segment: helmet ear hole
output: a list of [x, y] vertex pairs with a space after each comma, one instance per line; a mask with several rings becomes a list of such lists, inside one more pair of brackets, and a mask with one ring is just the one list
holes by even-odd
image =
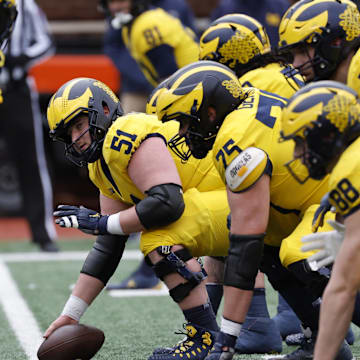
[[106, 102], [102, 102], [102, 104], [103, 110], [105, 115], [108, 116], [110, 115], [110, 110]]

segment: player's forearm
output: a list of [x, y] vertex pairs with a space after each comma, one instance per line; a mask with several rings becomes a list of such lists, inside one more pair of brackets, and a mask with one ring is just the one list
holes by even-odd
[[89, 305], [90, 305], [102, 290], [104, 286], [103, 282], [96, 278], [87, 274], [81, 273], [78, 279], [72, 292], [72, 295], [79, 297]]
[[134, 206], [130, 208], [119, 212], [117, 216], [115, 216], [113, 221], [118, 221], [122, 230], [124, 234], [128, 234], [137, 233], [141, 232], [145, 230], [144, 226], [141, 223], [137, 214], [136, 215], [135, 206]]
[[[105, 285], [101, 281], [89, 275], [84, 274], [80, 274], [80, 275], [74, 288], [62, 311], [61, 315], [64, 315], [78, 322], [79, 322], [81, 318], [89, 306], [96, 297], [101, 291]], [[50, 333], [46, 334], [49, 335]]]
[[331, 360], [335, 358], [338, 350], [344, 338], [349, 327], [353, 311], [355, 298], [352, 291], [351, 291], [337, 283], [335, 279], [331, 279], [324, 293], [323, 300], [321, 305], [319, 334], [317, 340], [315, 350], [314, 360]]

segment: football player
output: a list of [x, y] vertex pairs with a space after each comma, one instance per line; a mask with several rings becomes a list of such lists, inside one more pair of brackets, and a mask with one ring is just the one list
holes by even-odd
[[163, 124], [153, 115], [138, 113], [123, 114], [119, 101], [112, 91], [102, 82], [87, 78], [76, 78], [63, 85], [51, 98], [47, 114], [51, 137], [65, 144], [66, 156], [77, 165], [88, 166], [90, 178], [99, 189], [101, 213], [81, 207], [60, 205], [54, 213], [60, 226], [78, 228], [84, 232], [99, 235], [85, 262], [73, 292], [61, 315], [45, 332], [45, 338], [56, 328], [65, 324], [77, 322], [82, 314], [100, 292], [114, 272], [121, 258], [128, 235], [142, 232], [140, 246], [157, 275], [170, 288], [170, 296], [179, 304], [187, 321], [187, 338], [175, 347], [155, 352], [149, 359], [158, 360], [193, 358], [204, 359], [213, 344], [214, 332], [218, 330], [215, 315], [209, 303], [204, 281], [206, 274], [195, 257], [206, 255], [226, 256], [229, 244], [226, 219], [230, 210], [227, 204], [225, 188], [212, 162], [211, 155], [203, 160], [191, 159], [185, 163], [167, 148], [167, 143], [178, 131], [178, 123], [174, 121]]
[[265, 29], [257, 20], [249, 16], [242, 14], [230, 14], [222, 17], [211, 23], [209, 27], [203, 34], [200, 39], [200, 50], [199, 59], [216, 61], [229, 67], [234, 71], [239, 78], [241, 85], [247, 87], [255, 87], [285, 97], [289, 98], [300, 88], [305, 85], [301, 77], [297, 74], [292, 78], [286, 78], [283, 74], [293, 69], [288, 65], [283, 64], [284, 59], [271, 53], [271, 48], [269, 39]]
[[[296, 72], [286, 72], [286, 76], [291, 78], [297, 73], [301, 74], [306, 82], [321, 80], [334, 80], [345, 83], [351, 79], [355, 82], [355, 77], [351, 75], [350, 66], [357, 50], [360, 45], [360, 14], [354, 2], [349, 0], [301, 0], [289, 8], [283, 17], [279, 29], [279, 53], [288, 58], [296, 69]], [[356, 307], [353, 319], [354, 323], [359, 324], [360, 317], [359, 306]], [[282, 248], [287, 248], [292, 245], [287, 243], [292, 239], [287, 239], [282, 243]], [[284, 252], [282, 259], [283, 263], [288, 261], [286, 258], [288, 254]], [[351, 333], [347, 339], [351, 340]]]
[[[296, 75], [292, 78], [287, 77], [283, 74], [290, 71], [289, 66], [283, 65], [283, 59], [272, 54], [269, 38], [265, 29], [255, 18], [242, 14], [229, 14], [215, 20], [203, 34], [200, 39], [200, 60], [213, 60], [230, 67], [237, 75], [242, 86], [253, 87], [279, 95], [289, 99], [304, 83], [300, 75]], [[259, 309], [259, 304], [252, 304], [259, 301], [263, 296], [264, 311], [266, 305], [264, 287], [264, 281], [258, 276], [254, 292], [254, 297], [248, 315], [252, 315], [252, 321], [247, 320], [243, 325], [242, 332], [235, 349], [241, 353], [244, 347], [242, 343], [251, 341], [245, 335], [248, 329], [256, 328], [259, 334], [264, 334], [264, 339], [261, 344], [257, 337], [253, 349], [258, 353], [271, 348], [275, 339], [274, 336], [276, 332], [273, 321], [264, 319], [260, 320], [257, 315], [252, 312], [253, 305]], [[299, 321], [284, 299], [279, 295], [278, 314], [273, 318], [284, 340], [289, 334], [297, 334], [301, 332]], [[211, 258], [212, 265], [208, 267], [209, 259], [205, 259], [205, 268], [210, 268], [207, 272], [210, 280], [213, 272], [221, 273], [215, 261]], [[216, 297], [215, 285], [207, 285], [210, 296]], [[270, 348], [264, 345], [270, 341]]]
[[307, 237], [306, 242], [315, 241], [305, 246], [309, 248], [322, 250], [316, 255], [316, 261], [324, 260], [326, 263], [339, 252], [333, 268], [332, 275], [324, 293], [321, 309], [319, 333], [316, 344], [314, 360], [329, 360], [334, 359], [346, 332], [353, 314], [356, 295], [360, 287], [360, 274], [357, 269], [360, 264], [359, 231], [359, 220], [360, 188], [358, 172], [360, 167], [358, 155], [360, 144], [360, 108], [356, 92], [346, 86], [339, 83], [321, 81], [306, 86], [294, 96], [283, 111], [281, 140], [294, 140], [295, 146], [293, 155], [294, 159], [293, 163], [301, 161], [307, 167], [307, 174], [306, 179], [323, 179], [330, 173], [328, 188], [329, 192], [328, 201], [343, 221], [343, 225], [335, 221], [331, 223], [335, 231], [318, 234], [312, 234]]
[[346, 83], [349, 65], [352, 58], [360, 44], [360, 14], [355, 4], [349, 0], [301, 0], [290, 7], [283, 17], [279, 27], [279, 52], [290, 60], [297, 71], [287, 72], [287, 76], [291, 77], [296, 73], [300, 73], [306, 82], [321, 80], [334, 80]]
[[[100, 8], [105, 14], [108, 26], [104, 36], [104, 51], [111, 59], [121, 73], [121, 90], [120, 99], [125, 112], [135, 111], [144, 112], [147, 98], [153, 88], [150, 83], [146, 80], [138, 65], [131, 56], [122, 39], [122, 30], [119, 26], [118, 22], [122, 5], [117, 1], [113, 1], [99, 0]], [[108, 290], [118, 289], [161, 288], [161, 283], [152, 270], [143, 259], [135, 270], [125, 278], [118, 283], [109, 283], [106, 288]], [[185, 26], [193, 27], [192, 21], [193, 15], [191, 10], [185, 0], [174, 1], [172, 0], [152, 0], [151, 4], [161, 8], [179, 18]], [[140, 7], [142, 3], [138, 1], [134, 6]], [[140, 12], [141, 9], [138, 11], [134, 8], [134, 12]]]
[[[225, 303], [220, 332], [214, 347], [208, 356], [208, 360], [233, 359], [235, 340], [239, 336], [251, 299], [256, 275], [259, 269], [265, 273], [273, 287], [286, 299], [303, 323], [313, 331], [312, 336], [304, 346], [285, 358], [290, 359], [301, 359], [311, 356], [318, 325], [318, 306], [314, 306], [322, 293], [326, 279], [319, 274], [306, 267], [306, 257], [312, 254], [298, 252], [291, 262], [285, 266], [280, 262], [279, 253], [282, 240], [290, 236], [300, 240], [306, 229], [301, 219], [307, 224], [312, 217], [313, 209], [311, 205], [318, 204], [327, 187], [327, 177], [321, 181], [310, 180], [304, 186], [297, 182], [286, 170], [284, 163], [291, 159], [293, 145], [288, 142], [279, 143], [280, 124], [278, 120], [287, 100], [274, 94], [253, 88], [242, 88], [237, 76], [226, 66], [212, 61], [198, 61], [179, 70], [165, 82], [159, 91], [156, 105], [158, 118], [165, 122], [176, 119], [180, 124], [179, 134], [169, 142], [169, 146], [176, 149], [183, 159], [194, 157], [198, 159], [205, 158], [211, 150], [215, 166], [226, 185], [231, 214], [230, 245], [225, 265], [224, 284]], [[344, 343], [339, 354], [339, 359], [353, 359], [348, 345]], [[307, 169], [299, 163], [294, 172], [301, 177]], [[185, 142], [191, 151], [186, 153], [180, 147]]]
[[353, 57], [350, 64], [347, 77], [347, 85], [356, 91], [360, 97], [360, 51], [359, 49]]
[[112, 23], [114, 27], [122, 28], [122, 34], [124, 42], [128, 49], [131, 55], [139, 65], [147, 80], [155, 87], [163, 80], [180, 68], [192, 62], [198, 60], [198, 45], [195, 35], [191, 29], [183, 26], [180, 20], [174, 17], [162, 9], [150, 7], [151, 0], [102, 0], [103, 7], [115, 14]]

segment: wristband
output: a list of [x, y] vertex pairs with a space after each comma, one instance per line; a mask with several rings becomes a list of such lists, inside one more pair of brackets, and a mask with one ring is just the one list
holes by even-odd
[[107, 229], [108, 233], [118, 235], [125, 235], [120, 223], [120, 212], [117, 213], [109, 216], [107, 220]]
[[240, 332], [242, 325], [243, 324], [239, 323], [226, 319], [223, 316], [221, 319], [221, 331], [224, 333], [237, 337], [240, 335]]
[[85, 301], [78, 297], [73, 295], [71, 295], [66, 303], [62, 312], [61, 315], [65, 315], [77, 321], [79, 321], [81, 317], [84, 313], [88, 307], [88, 305]]

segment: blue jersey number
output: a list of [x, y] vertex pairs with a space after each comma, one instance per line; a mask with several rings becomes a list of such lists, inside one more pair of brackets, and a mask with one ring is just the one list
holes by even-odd
[[275, 99], [275, 98], [262, 95], [261, 96], [260, 94], [258, 107], [256, 115], [256, 119], [261, 122], [265, 125], [271, 128], [273, 128], [275, 124], [277, 118], [271, 115], [271, 113], [274, 107], [278, 107], [283, 108], [285, 105], [285, 99], [283, 99], [279, 97], [279, 99]]
[[128, 133], [117, 129], [116, 134], [119, 136], [114, 136], [112, 140], [110, 148], [117, 151], [121, 151], [120, 150], [123, 145], [125, 148], [124, 154], [130, 154], [133, 146], [133, 142], [137, 139], [137, 135]]
[[234, 144], [234, 140], [232, 139], [230, 139], [216, 155], [216, 157], [217, 161], [222, 160], [224, 167], [225, 170], [227, 167], [226, 159], [226, 155], [230, 155], [235, 151], [239, 153], [243, 152], [242, 151], [237, 145], [232, 145]]

